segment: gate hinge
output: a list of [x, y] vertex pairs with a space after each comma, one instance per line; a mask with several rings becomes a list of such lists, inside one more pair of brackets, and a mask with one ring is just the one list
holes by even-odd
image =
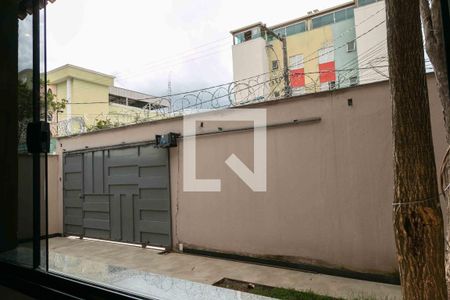
[[51, 136], [49, 123], [44, 121], [40, 121], [36, 122], [32, 122], [28, 123], [27, 128], [27, 148], [29, 153], [49, 153], [50, 149], [50, 136]]

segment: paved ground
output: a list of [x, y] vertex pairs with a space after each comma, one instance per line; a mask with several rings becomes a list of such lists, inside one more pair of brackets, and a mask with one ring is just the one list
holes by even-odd
[[[157, 251], [133, 246], [114, 244], [105, 242], [64, 238], [54, 238], [49, 241], [50, 259], [60, 259], [60, 255], [103, 264], [119, 267], [125, 270], [143, 271], [210, 285], [224, 278], [228, 278], [272, 286], [311, 291], [319, 294], [352, 299], [359, 297], [370, 297], [370, 299], [401, 299], [401, 292], [399, 286], [369, 282], [344, 278], [271, 267], [192, 255], [175, 253], [161, 254]], [[65, 268], [62, 272], [70, 272], [70, 268], [76, 268], [78, 263], [74, 263], [72, 267], [64, 262]], [[95, 273], [90, 279], [95, 280]]]

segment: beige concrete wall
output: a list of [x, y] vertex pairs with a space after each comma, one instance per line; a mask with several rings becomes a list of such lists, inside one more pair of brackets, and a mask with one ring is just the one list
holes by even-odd
[[[379, 67], [388, 65], [387, 34], [386, 23], [379, 25], [381, 22], [386, 21], [385, 4], [384, 0], [367, 5], [355, 8], [354, 12], [355, 18], [355, 25], [358, 58], [358, 62], [360, 77], [360, 83], [365, 83], [377, 81], [385, 81], [389, 72], [387, 67]], [[378, 66], [375, 70], [374, 66]]]
[[59, 156], [55, 155], [49, 155], [48, 158], [48, 208], [49, 222], [48, 226], [50, 235], [55, 234], [62, 234], [63, 232], [61, 215], [60, 214], [60, 209], [61, 201], [59, 200], [58, 193], [60, 179], [59, 166], [60, 162], [59, 160]]
[[233, 63], [233, 77], [235, 81], [246, 79], [253, 76], [266, 73], [270, 70], [269, 69], [267, 63], [266, 41], [262, 38], [258, 38], [239, 44], [233, 45], [232, 49]]
[[[388, 82], [381, 82], [368, 85], [248, 106], [267, 109], [268, 125], [314, 117], [322, 117], [321, 122], [307, 125], [299, 125], [268, 129], [268, 172], [267, 176], [268, 188], [266, 193], [253, 193], [223, 162], [233, 152], [252, 169], [253, 162], [253, 144], [251, 132], [238, 132], [199, 137], [197, 141], [197, 177], [203, 179], [222, 179], [222, 193], [184, 193], [182, 183], [182, 164], [183, 142], [178, 147], [170, 149], [171, 190], [174, 246], [181, 242], [186, 247], [273, 258], [373, 273], [389, 273], [397, 271], [392, 224], [393, 177], [392, 164], [391, 107]], [[182, 119], [173, 119], [109, 130], [68, 138], [61, 138], [59, 152], [103, 146], [151, 140], [156, 133], [181, 132]], [[445, 143], [441, 111], [433, 78], [429, 76], [429, 82], [436, 156], [439, 162], [445, 150]], [[207, 132], [221, 127], [226, 130], [234, 125], [228, 123], [205, 123], [202, 131]], [[58, 181], [60, 201], [62, 193], [62, 184]], [[346, 101], [353, 98], [353, 106], [349, 107]]]
[[[84, 117], [88, 126], [95, 124], [96, 118], [101, 119], [105, 119], [109, 113], [109, 87], [95, 83], [79, 79], [73, 79], [72, 96], [72, 103], [71, 105], [72, 117]], [[85, 103], [83, 104], [75, 104], [77, 103]]]
[[[268, 92], [266, 86], [257, 85], [257, 83], [261, 83], [270, 79], [269, 71], [268, 58], [266, 47], [266, 41], [262, 38], [257, 38], [246, 42], [232, 46], [233, 70], [233, 77], [235, 81], [243, 81], [235, 87], [236, 95], [236, 102], [238, 103], [248, 101], [260, 97], [267, 96]], [[248, 86], [253, 86], [252, 92], [249, 93]], [[258, 79], [254, 77], [260, 75]]]
[[33, 183], [32, 174], [32, 159], [31, 155], [26, 154], [18, 155], [18, 231], [17, 235], [19, 240], [23, 240], [32, 239], [32, 212], [33, 199], [32, 190]]
[[[33, 184], [32, 171], [32, 156], [27, 154], [20, 154], [18, 160], [18, 181], [19, 185], [18, 194], [18, 236], [19, 240], [25, 240], [32, 239], [33, 231], [32, 232], [33, 220], [32, 214], [33, 208], [33, 192], [32, 188]], [[62, 220], [59, 219], [59, 208], [61, 201], [58, 197], [59, 181], [58, 169], [59, 165], [59, 160], [57, 155], [48, 155], [48, 197], [49, 219], [48, 229], [50, 234], [55, 234], [62, 233]], [[46, 226], [45, 219], [45, 205], [44, 190], [41, 188], [41, 235], [45, 235], [45, 230]], [[46, 163], [42, 157], [41, 164], [41, 182], [43, 182], [45, 177], [44, 163]]]

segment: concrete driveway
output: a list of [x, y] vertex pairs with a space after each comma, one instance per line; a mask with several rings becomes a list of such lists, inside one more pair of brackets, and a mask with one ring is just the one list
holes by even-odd
[[[248, 294], [237, 296], [236, 292], [213, 287], [212, 284], [224, 278], [228, 278], [277, 287], [290, 288], [302, 291], [311, 291], [319, 294], [348, 299], [360, 298], [381, 299], [401, 299], [401, 291], [399, 286], [371, 282], [298, 271], [207, 257], [176, 253], [163, 253], [157, 250], [93, 240], [84, 240], [69, 238], [54, 238], [49, 240], [50, 270], [118, 287], [131, 288], [138, 292], [141, 285], [148, 288], [150, 280], [156, 288], [147, 290], [146, 296], [150, 293], [165, 298], [168, 294], [174, 298], [179, 298], [175, 295], [170, 295], [170, 291], [176, 288], [189, 286], [189, 290], [193, 292], [197, 290], [194, 295], [184, 295], [192, 299], [203, 299], [202, 294], [207, 290], [215, 294], [215, 299], [262, 299]], [[198, 282], [201, 292], [197, 288], [193, 288]], [[218, 295], [229, 294], [226, 298]], [[182, 288], [181, 294], [187, 292]]]

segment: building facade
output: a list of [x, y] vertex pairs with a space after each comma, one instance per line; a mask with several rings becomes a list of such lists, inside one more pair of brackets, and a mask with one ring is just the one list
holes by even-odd
[[[385, 24], [384, 1], [376, 0], [360, 0], [350, 2], [321, 11], [315, 10], [300, 18], [269, 27], [262, 23], [257, 23], [232, 31], [234, 41], [233, 50], [233, 73], [235, 81], [242, 82], [249, 87], [250, 95], [235, 95], [239, 99], [255, 100], [262, 97], [267, 98], [278, 98], [284, 96], [285, 83], [283, 75], [286, 71], [284, 60], [288, 62], [289, 83], [291, 95], [296, 95], [352, 86], [363, 83], [385, 80], [387, 75], [387, 66], [386, 28]], [[286, 51], [283, 51], [283, 46], [280, 38], [286, 38]]]
[[118, 125], [128, 124], [153, 117], [157, 117], [159, 109], [163, 109], [169, 105], [168, 101], [154, 96], [129, 90], [114, 86], [114, 76], [87, 69], [72, 65], [65, 65], [48, 72], [48, 88], [56, 97], [59, 101], [66, 100], [66, 105], [64, 109], [51, 112], [51, 122], [56, 125], [53, 131], [54, 135], [68, 135], [83, 132], [94, 126], [100, 121]]

